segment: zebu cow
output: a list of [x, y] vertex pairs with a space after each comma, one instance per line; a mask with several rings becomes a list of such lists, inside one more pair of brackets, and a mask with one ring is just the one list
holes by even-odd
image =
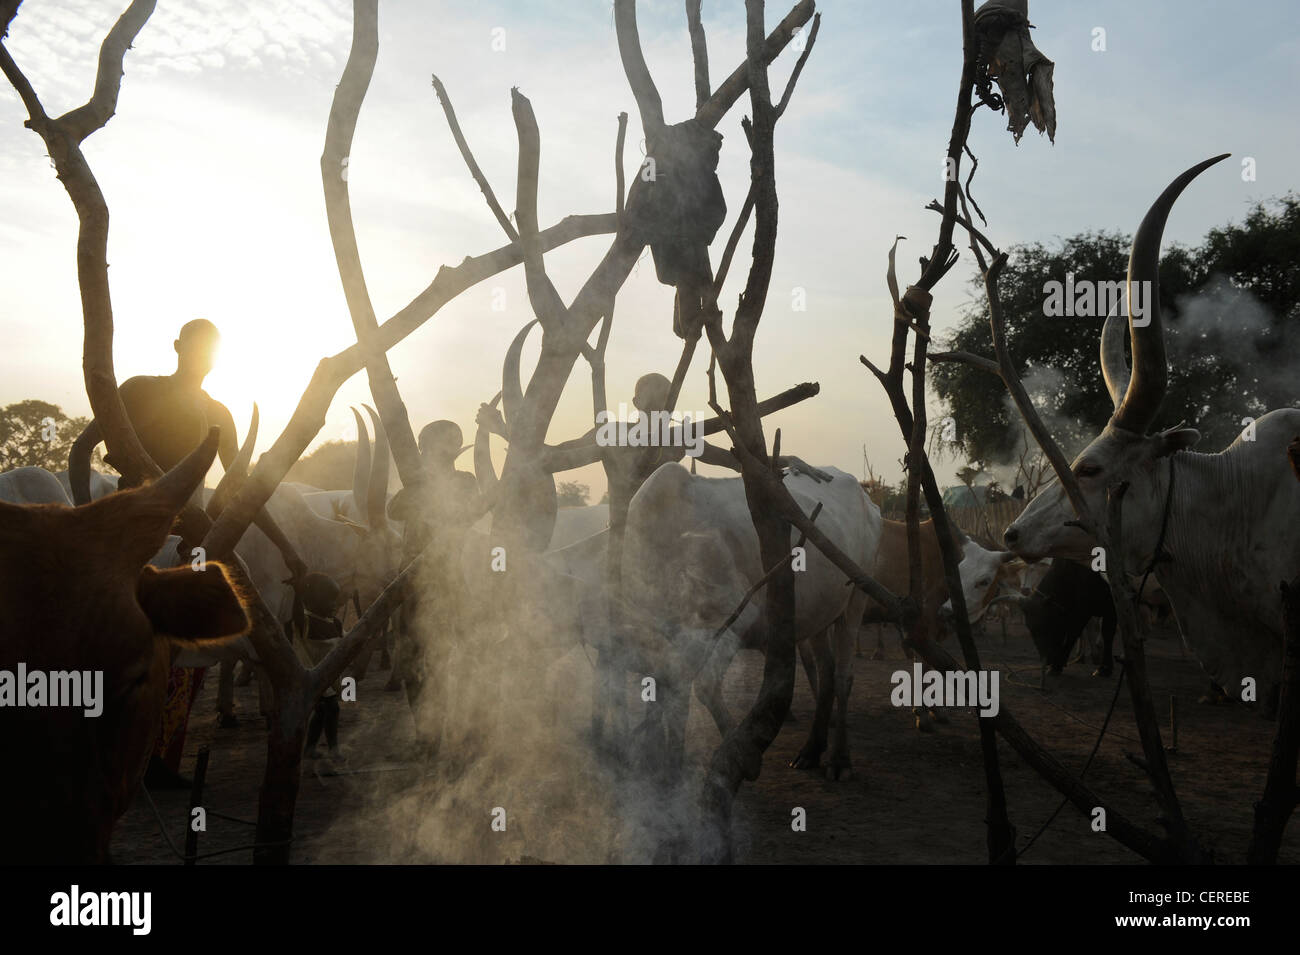
[[39, 504], [48, 503], [71, 504], [71, 497], [55, 475], [43, 468], [35, 467], [21, 467], [0, 474], [0, 500], [13, 504]]
[[[964, 534], [952, 523], [953, 540], [958, 550], [960, 575], [969, 618], [973, 624], [980, 619], [992, 597], [1002, 565], [1014, 557], [1011, 553], [987, 550]], [[919, 616], [910, 635], [911, 639], [937, 638], [942, 634], [941, 613], [945, 608], [951, 614], [950, 598], [939, 544], [931, 519], [919, 524], [922, 568], [924, 587]], [[884, 520], [881, 540], [871, 575], [894, 594], [905, 594], [910, 589], [906, 522]], [[862, 623], [884, 622], [883, 607], [868, 599]], [[875, 659], [884, 659], [883, 641], [878, 631]], [[918, 720], [918, 728], [926, 727]]]
[[[738, 646], [762, 646], [766, 641], [761, 597], [755, 599], [714, 648], [708, 643], [754, 583], [763, 576], [758, 540], [748, 511], [742, 479], [696, 477], [677, 463], [662, 465], [634, 495], [629, 511], [623, 556], [624, 594], [642, 631], [655, 631], [671, 640], [679, 656], [708, 658], [707, 665], [696, 681], [696, 690], [720, 727], [731, 725], [719, 692], [722, 676]], [[826, 772], [840, 779], [850, 774], [846, 710], [852, 682], [852, 639], [867, 599], [858, 589], [846, 586], [843, 574], [810, 543], [805, 549], [807, 568], [796, 572], [796, 641], [818, 637], [818, 711], [808, 739], [794, 764], [816, 768], [826, 747], [832, 703], [838, 701], [839, 722]], [[816, 525], [860, 567], [871, 567], [881, 537], [881, 517], [854, 477], [828, 467], [832, 480], [824, 484], [804, 475], [785, 477], [785, 484], [806, 514], [823, 504]], [[681, 752], [690, 689], [680, 685], [668, 687], [665, 722], [671, 749]], [[833, 647], [820, 637], [837, 623]], [[671, 674], [675, 668], [663, 665], [658, 672]]]
[[[0, 818], [8, 821], [0, 846], [0, 863], [106, 863], [112, 826], [125, 809], [141, 778], [157, 734], [172, 647], [178, 642], [208, 646], [244, 632], [249, 624], [244, 604], [220, 565], [211, 562], [202, 573], [186, 568], [158, 571], [144, 564], [161, 546], [174, 519], [209, 468], [218, 447], [215, 428], [201, 446], [155, 483], [75, 508], [57, 503], [24, 507], [0, 501], [0, 689], [0, 764], [11, 770], [0, 788]], [[28, 672], [102, 672], [101, 714], [88, 717], [82, 707], [13, 706], [13, 694], [29, 692], [13, 683], [20, 662]]]
[[[89, 474], [89, 480], [90, 500], [96, 500], [102, 497], [115, 492], [118, 488], [118, 476], [91, 470]], [[56, 477], [62, 486], [70, 502], [73, 500], [73, 492], [71, 487], [70, 472], [66, 469], [56, 473]]]
[[[1010, 578], [1009, 566], [1016, 556], [1012, 552], [987, 549], [970, 537], [962, 543], [958, 568], [969, 622], [973, 625], [979, 622], [988, 611], [993, 601]], [[941, 607], [949, 616], [952, 612], [951, 599], [947, 599]]]
[[[1127, 481], [1121, 546], [1127, 570], [1140, 574], [1151, 566], [1171, 601], [1185, 640], [1209, 676], [1233, 695], [1240, 694], [1244, 679], [1252, 677], [1271, 703], [1279, 685], [1282, 656], [1281, 598], [1277, 583], [1300, 568], [1300, 488], [1287, 466], [1286, 446], [1300, 431], [1300, 409], [1275, 410], [1255, 421], [1253, 441], [1241, 436], [1216, 455], [1187, 451], [1200, 436], [1194, 428], [1176, 427], [1148, 436], [1166, 389], [1167, 367], [1158, 292], [1158, 254], [1164, 223], [1178, 195], [1201, 172], [1225, 156], [1197, 164], [1174, 180], [1149, 210], [1134, 238], [1127, 281], [1146, 284], [1148, 309], [1138, 322], [1128, 318], [1133, 364], [1131, 379], [1124, 360], [1119, 315], [1108, 317], [1102, 334], [1101, 365], [1116, 410], [1107, 426], [1073, 462], [1072, 469], [1094, 518], [1105, 519], [1108, 486]], [[1025, 557], [1058, 556], [1089, 560], [1095, 540], [1075, 525], [1073, 508], [1059, 485], [1038, 495], [1004, 533], [1007, 545]], [[1165, 526], [1160, 554], [1156, 548]]]

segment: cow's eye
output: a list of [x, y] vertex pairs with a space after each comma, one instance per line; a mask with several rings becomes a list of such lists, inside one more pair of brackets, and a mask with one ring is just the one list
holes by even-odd
[[1100, 465], [1092, 464], [1080, 464], [1075, 471], [1075, 476], [1079, 478], [1084, 478], [1093, 477], [1101, 473], [1103, 469]]

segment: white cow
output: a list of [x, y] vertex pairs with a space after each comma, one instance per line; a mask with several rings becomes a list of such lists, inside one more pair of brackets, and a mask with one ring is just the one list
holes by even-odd
[[[717, 689], [738, 646], [764, 646], [767, 637], [760, 593], [714, 647], [709, 642], [747, 592], [765, 573], [741, 478], [700, 478], [676, 463], [661, 466], [634, 495], [629, 510], [623, 559], [624, 595], [632, 609], [627, 618], [649, 633], [641, 641], [666, 638], [685, 667], [660, 666], [661, 676], [696, 675], [692, 656], [708, 661], [695, 686], [721, 728], [731, 724]], [[839, 720], [827, 772], [844, 779], [850, 772], [846, 711], [852, 680], [852, 639], [868, 597], [846, 583], [843, 574], [810, 543], [796, 573], [796, 640], [818, 639], [818, 712], [808, 740], [795, 763], [802, 767], [816, 767], [825, 748], [832, 704], [838, 700]], [[806, 514], [823, 504], [816, 525], [860, 567], [871, 568], [881, 536], [881, 516], [856, 479], [836, 469], [825, 468], [832, 480], [823, 484], [806, 475], [787, 476], [784, 483]], [[681, 750], [689, 690], [684, 686], [672, 687], [665, 722], [671, 747]], [[835, 625], [833, 648], [824, 635]]]
[[[981, 620], [1000, 591], [1003, 583], [1009, 579], [1011, 562], [1015, 559], [1014, 553], [1007, 551], [996, 551], [985, 548], [973, 539], [967, 538], [963, 543], [958, 567], [968, 619], [972, 625]], [[951, 616], [952, 610], [951, 600], [946, 600], [941, 609]]]
[[[1173, 181], [1150, 209], [1134, 237], [1128, 282], [1149, 290], [1147, 308], [1138, 321], [1128, 319], [1134, 369], [1130, 378], [1122, 353], [1122, 318], [1112, 313], [1102, 331], [1101, 368], [1116, 409], [1109, 424], [1075, 459], [1072, 468], [1094, 518], [1105, 519], [1108, 487], [1125, 481], [1129, 486], [1123, 505], [1123, 557], [1128, 571], [1139, 574], [1151, 566], [1170, 599], [1185, 639], [1210, 677], [1234, 697], [1250, 678], [1270, 704], [1279, 685], [1282, 660], [1281, 580], [1293, 577], [1300, 565], [1300, 488], [1287, 463], [1287, 444], [1300, 433], [1300, 408], [1270, 411], [1219, 454], [1189, 452], [1200, 434], [1192, 428], [1177, 427], [1147, 435], [1165, 393], [1167, 369], [1157, 283], [1158, 252], [1164, 224], [1178, 194], [1202, 171], [1225, 156], [1199, 163]], [[1027, 558], [1051, 555], [1090, 561], [1095, 541], [1079, 527], [1067, 525], [1076, 515], [1059, 485], [1037, 496], [1004, 533], [1008, 545]], [[1166, 526], [1160, 555], [1155, 549]]]
[[[118, 490], [118, 476], [91, 470], [89, 476], [90, 500], [96, 500]], [[63, 487], [70, 502], [73, 498], [69, 473], [67, 469], [57, 472], [56, 477]]]
[[56, 476], [44, 468], [34, 467], [21, 467], [0, 474], [0, 500], [14, 504], [31, 504], [54, 503], [71, 505], [71, 496]]

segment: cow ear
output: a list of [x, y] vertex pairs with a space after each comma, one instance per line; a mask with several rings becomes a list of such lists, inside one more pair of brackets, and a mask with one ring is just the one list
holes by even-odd
[[250, 622], [239, 596], [220, 564], [208, 563], [201, 572], [187, 567], [160, 570], [147, 566], [143, 568], [137, 584], [137, 599], [158, 635], [182, 640], [199, 642], [214, 641], [241, 635], [249, 629]]
[[1158, 441], [1157, 457], [1162, 457], [1193, 447], [1200, 438], [1200, 432], [1193, 428], [1178, 427], [1169, 429], [1160, 433], [1157, 437]]

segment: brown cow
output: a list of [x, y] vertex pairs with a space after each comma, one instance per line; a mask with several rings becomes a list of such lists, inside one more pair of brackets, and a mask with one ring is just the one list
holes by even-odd
[[[919, 523], [923, 581], [924, 586], [921, 613], [910, 635], [914, 638], [925, 636], [933, 638], [939, 634], [939, 610], [949, 597], [939, 543], [931, 519]], [[906, 594], [909, 590], [909, 558], [906, 523], [885, 519], [883, 523], [881, 542], [873, 567], [872, 576], [887, 589], [896, 594]], [[864, 623], [881, 622], [885, 619], [881, 605], [871, 601], [863, 618]], [[955, 547], [960, 555], [965, 539], [959, 529], [951, 525]]]
[[[178, 643], [209, 644], [245, 633], [249, 624], [244, 602], [219, 564], [160, 570], [145, 565], [163, 544], [176, 516], [202, 480], [218, 448], [217, 428], [196, 450], [156, 482], [74, 508], [56, 504], [18, 506], [0, 501], [0, 771], [0, 863], [106, 863], [112, 826], [126, 808], [142, 776], [158, 730], [173, 646]], [[56, 682], [63, 685], [60, 700], [54, 699]], [[82, 692], [68, 693], [74, 681]]]

